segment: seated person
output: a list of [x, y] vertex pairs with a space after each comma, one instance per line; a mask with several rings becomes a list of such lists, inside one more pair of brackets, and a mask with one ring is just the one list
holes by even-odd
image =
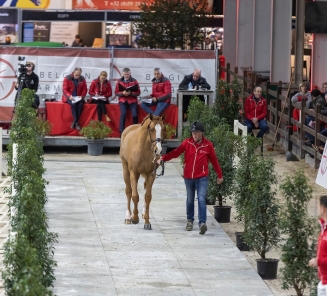
[[[78, 121], [81, 115], [83, 108], [84, 103], [84, 99], [87, 93], [87, 85], [84, 76], [81, 75], [82, 71], [81, 67], [76, 67], [73, 72], [65, 77], [63, 83], [63, 90], [62, 101], [70, 105], [73, 117], [73, 121], [70, 128], [80, 130], [81, 127]], [[75, 101], [80, 98], [77, 102]]]
[[[308, 108], [311, 110], [315, 110], [317, 106], [317, 105], [321, 105], [321, 114], [325, 115], [326, 117], [327, 113], [327, 103], [326, 98], [327, 100], [327, 96], [326, 94], [324, 99], [321, 94], [321, 93], [318, 89], [314, 89], [311, 93], [311, 97], [312, 99], [309, 103], [309, 104]], [[311, 128], [315, 128], [315, 117], [311, 116], [312, 115], [307, 115], [305, 119], [305, 125]], [[314, 145], [315, 137], [309, 133], [305, 133], [307, 140], [303, 141], [303, 144], [308, 146], [312, 146], [313, 143]], [[320, 131], [320, 126], [319, 129]]]
[[39, 97], [36, 93], [38, 91], [39, 83], [39, 79], [38, 75], [34, 73], [35, 65], [33, 62], [27, 61], [25, 66], [26, 68], [26, 72], [25, 74], [21, 73], [19, 76], [15, 86], [15, 89], [19, 91], [16, 93], [15, 104], [16, 104], [20, 94], [23, 89], [27, 88], [35, 91], [34, 98], [34, 102], [32, 103], [32, 107], [36, 110], [39, 106], [40, 102]]
[[85, 47], [85, 45], [83, 41], [80, 36], [80, 35], [77, 34], [75, 37], [75, 39], [72, 44], [72, 47]]
[[248, 134], [252, 134], [253, 136], [252, 130], [253, 128], [260, 129], [259, 133], [257, 134], [257, 138], [263, 138], [263, 136], [266, 132], [268, 128], [266, 120], [267, 112], [267, 107], [266, 100], [262, 96], [262, 88], [258, 86], [254, 88], [253, 94], [247, 97], [245, 102], [244, 109], [245, 118], [244, 121], [244, 125], [247, 126], [247, 130]]
[[[159, 68], [154, 68], [154, 77], [152, 80], [152, 93], [146, 98], [152, 98], [152, 103], [141, 102], [140, 106], [145, 112], [149, 114], [153, 114], [157, 116], [161, 116], [168, 107], [170, 103], [171, 95], [171, 83], [169, 79], [164, 76]], [[150, 107], [152, 106], [157, 106], [154, 112]]]
[[[97, 104], [97, 109], [98, 121], [102, 121], [102, 115], [105, 115], [106, 121], [111, 121], [107, 114], [106, 108], [105, 104], [109, 104], [109, 98], [112, 94], [112, 90], [110, 82], [107, 79], [107, 73], [106, 71], [102, 71], [97, 79], [94, 79], [91, 84], [89, 91], [90, 97], [91, 95], [89, 103], [93, 104]], [[99, 97], [98, 99], [94, 99], [93, 97]], [[105, 98], [100, 98], [103, 97]]]
[[308, 84], [305, 82], [301, 82], [299, 86], [299, 92], [294, 95], [291, 99], [292, 103], [300, 102], [303, 99], [301, 98], [305, 98], [307, 99], [306, 106], [308, 107], [310, 102], [312, 101], [311, 94], [308, 90]]
[[[312, 146], [315, 150], [321, 154], [323, 153], [325, 146], [325, 142], [321, 141], [320, 140], [320, 144], [321, 145], [317, 146], [313, 144], [312, 145]], [[321, 134], [326, 137], [327, 137], [327, 123], [325, 123], [324, 129], [319, 133]]]
[[[195, 69], [193, 73], [189, 75], [186, 75], [181, 83], [180, 82], [179, 88], [184, 89], [188, 89], [189, 83], [192, 87], [192, 89], [198, 89], [200, 88], [210, 90], [210, 86], [207, 82], [205, 78], [201, 76], [201, 70], [197, 69]], [[186, 115], [189, 104], [191, 97], [190, 95], [184, 95], [183, 98], [183, 112], [184, 120], [186, 119]], [[204, 102], [204, 97], [199, 95], [199, 99]]]
[[131, 76], [131, 72], [129, 68], [124, 68], [122, 72], [123, 72], [123, 77], [117, 81], [115, 89], [115, 95], [119, 97], [120, 115], [119, 131], [121, 135], [125, 127], [127, 108], [130, 108], [132, 113], [133, 124], [138, 124], [138, 118], [137, 107], [138, 105], [137, 98], [140, 94], [140, 88], [137, 80]]

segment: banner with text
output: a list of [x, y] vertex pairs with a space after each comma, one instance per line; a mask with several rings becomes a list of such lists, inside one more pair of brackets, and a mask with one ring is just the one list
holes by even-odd
[[[121, 78], [122, 74], [122, 69], [126, 67], [130, 68], [132, 76], [138, 80], [141, 88], [141, 96], [149, 95], [152, 91], [153, 68], [157, 67], [161, 68], [163, 75], [170, 79], [172, 86], [172, 97], [176, 97], [176, 91], [184, 76], [192, 73], [196, 67], [202, 70], [202, 74], [207, 80], [213, 90], [215, 90], [216, 84], [216, 71], [215, 51], [192, 51], [148, 50], [115, 49], [113, 57], [110, 49], [70, 48], [46, 48], [0, 47], [0, 110], [0, 121], [8, 119], [13, 106], [16, 93], [14, 87], [19, 73], [20, 66], [18, 60], [18, 56], [25, 57], [25, 60], [32, 61], [36, 64], [34, 72], [39, 76], [39, 88], [37, 92], [41, 99], [50, 98], [56, 93], [62, 96], [62, 86], [64, 77], [72, 72], [76, 66], [81, 67], [83, 71], [82, 74], [85, 78], [89, 87], [92, 80], [97, 78], [101, 71], [107, 71], [112, 83], [113, 91], [117, 80]], [[9, 107], [9, 111], [2, 107]]]

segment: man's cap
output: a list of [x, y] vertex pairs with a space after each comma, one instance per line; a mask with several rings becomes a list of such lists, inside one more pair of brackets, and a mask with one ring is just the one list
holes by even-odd
[[204, 127], [202, 123], [198, 121], [195, 121], [191, 126], [190, 131], [193, 132], [204, 132]]

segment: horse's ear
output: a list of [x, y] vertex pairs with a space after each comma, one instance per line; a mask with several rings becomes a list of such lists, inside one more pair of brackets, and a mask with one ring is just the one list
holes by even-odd
[[163, 114], [161, 117], [162, 121], [164, 121], [166, 117], [166, 114]]
[[[141, 124], [141, 127], [143, 125], [145, 121], [149, 118], [149, 115], [147, 115], [143, 120]], [[152, 115], [152, 114], [151, 113], [151, 115]]]
[[152, 112], [149, 116], [149, 117], [152, 122], [153, 118], [153, 116]]

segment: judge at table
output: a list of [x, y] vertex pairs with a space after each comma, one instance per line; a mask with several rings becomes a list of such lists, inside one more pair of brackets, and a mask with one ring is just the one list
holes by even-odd
[[[186, 75], [181, 83], [180, 82], [179, 88], [182, 89], [190, 89], [189, 86], [191, 86], [191, 89], [196, 90], [203, 89], [210, 90], [210, 86], [204, 77], [201, 76], [201, 70], [199, 69], [195, 69], [193, 73], [189, 75]], [[191, 97], [191, 95], [184, 95], [183, 98], [183, 119], [186, 120], [186, 117], [187, 111]], [[200, 100], [204, 102], [204, 96], [198, 96]]]
[[71, 107], [73, 117], [73, 121], [70, 128], [78, 130], [82, 129], [78, 122], [82, 112], [84, 103], [84, 99], [87, 93], [87, 85], [84, 76], [81, 75], [82, 71], [81, 67], [76, 67], [72, 73], [72, 74], [65, 76], [63, 83], [63, 91], [62, 100], [64, 103], [68, 103]]
[[109, 98], [112, 94], [112, 90], [110, 82], [107, 79], [107, 72], [102, 70], [98, 78], [93, 80], [90, 87], [89, 92], [90, 96], [90, 101], [88, 101], [92, 104], [96, 104], [97, 105], [97, 109], [98, 121], [102, 121], [102, 115], [105, 115], [106, 121], [111, 121], [111, 120], [107, 114], [106, 108], [106, 104], [110, 103], [109, 102]]

